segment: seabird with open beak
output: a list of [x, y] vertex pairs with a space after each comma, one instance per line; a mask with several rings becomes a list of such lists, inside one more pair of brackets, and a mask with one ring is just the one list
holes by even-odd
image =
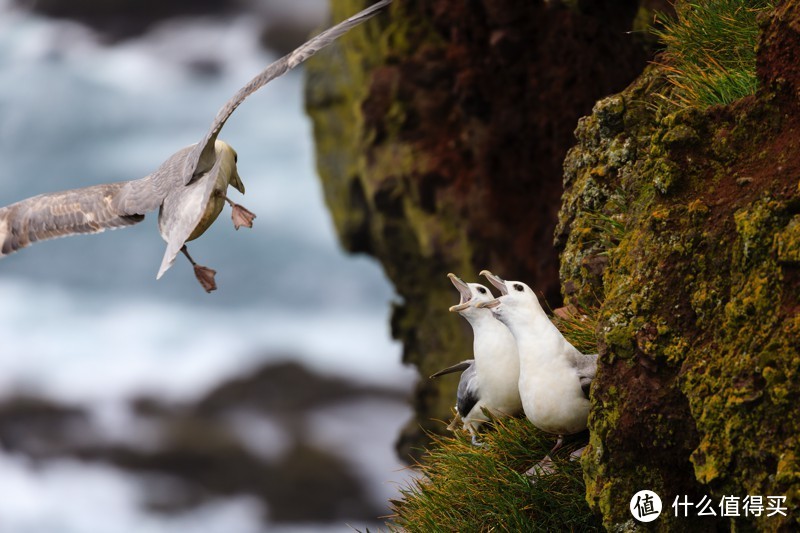
[[144, 219], [145, 213], [159, 209], [159, 230], [167, 246], [158, 274], [157, 280], [171, 267], [179, 253], [183, 253], [193, 265], [196, 277], [207, 293], [215, 289], [214, 270], [197, 264], [189, 255], [185, 243], [202, 235], [218, 217], [226, 202], [233, 207], [232, 218], [236, 230], [241, 226], [251, 227], [255, 215], [226, 197], [229, 185], [244, 193], [244, 188], [236, 167], [237, 155], [231, 146], [216, 137], [233, 112], [250, 94], [294, 68], [356, 26], [367, 20], [393, 1], [382, 0], [318, 35], [270, 65], [236, 93], [218, 112], [208, 131], [199, 143], [183, 148], [172, 155], [152, 174], [137, 180], [91, 186], [83, 188], [40, 195], [0, 208], [0, 258], [36, 242], [70, 235], [95, 233], [136, 224]]
[[560, 436], [553, 452], [560, 447], [564, 436], [586, 430], [589, 410], [589, 389], [596, 372], [597, 354], [585, 355], [569, 343], [547, 316], [533, 291], [524, 283], [517, 281], [506, 281], [484, 269], [480, 274], [484, 276], [504, 294], [498, 298], [478, 305], [491, 309], [495, 317], [509, 328], [516, 341], [520, 362], [519, 391], [525, 416], [540, 430]]
[[457, 312], [469, 322], [473, 330], [473, 346], [474, 360], [463, 361], [430, 377], [436, 377], [447, 373], [463, 370], [457, 393], [457, 412], [463, 420], [463, 425], [472, 435], [473, 443], [477, 443], [477, 432], [481, 425], [489, 420], [482, 410], [486, 409], [493, 417], [512, 416], [520, 412], [522, 408], [518, 387], [519, 371], [519, 359], [514, 338], [509, 329], [495, 318], [490, 310], [478, 307], [479, 303], [493, 300], [493, 295], [485, 286], [475, 283], [466, 283], [451, 272], [448, 277], [459, 292], [460, 303], [449, 308], [450, 312]]

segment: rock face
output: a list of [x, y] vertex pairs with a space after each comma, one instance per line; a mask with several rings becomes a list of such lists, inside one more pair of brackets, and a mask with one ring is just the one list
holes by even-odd
[[[417, 366], [423, 376], [471, 355], [471, 334], [466, 323], [446, 311], [458, 298], [445, 276], [451, 271], [471, 281], [483, 267], [510, 279], [525, 279], [543, 293], [551, 307], [560, 304], [557, 252], [551, 244], [562, 192], [562, 161], [573, 141], [574, 124], [601, 97], [622, 89], [645, 67], [645, 45], [627, 33], [637, 21], [638, 2], [590, 2], [586, 9], [507, 0], [467, 2], [460, 0], [427, 0], [394, 2], [389, 15], [353, 31], [338, 48], [308, 63], [307, 105], [314, 122], [318, 164], [327, 201], [343, 245], [350, 251], [370, 253], [380, 260], [403, 302], [394, 307], [393, 335], [404, 344], [404, 361]], [[410, 425], [399, 446], [404, 457], [425, 440], [421, 429], [439, 431], [453, 404], [456, 379], [435, 383], [422, 379], [414, 401], [418, 418]], [[333, 2], [333, 18], [338, 20], [365, 7], [363, 0]]]
[[38, 13], [49, 17], [75, 20], [93, 28], [112, 41], [141, 34], [156, 21], [180, 15], [202, 15], [217, 14], [232, 10], [232, 2], [216, 0], [174, 0], [170, 2], [163, 2], [156, 0], [78, 0], [67, 2], [56, 0], [14, 0], [15, 4], [32, 9]]
[[229, 19], [235, 17], [246, 17], [257, 20], [263, 25], [261, 42], [265, 47], [283, 54], [288, 53], [307, 38], [322, 16], [314, 4], [306, 2], [298, 8], [283, 0], [171, 0], [167, 2], [159, 0], [72, 0], [67, 2], [59, 0], [12, 0], [13, 4], [50, 18], [71, 20], [82, 24], [92, 29], [99, 40], [110, 44], [127, 39], [140, 37], [159, 23], [171, 19], [194, 17]]
[[[800, 45], [800, 2], [785, 0], [763, 22], [758, 54], [759, 93], [726, 107], [676, 111], [654, 94], [669, 92], [663, 67], [643, 67], [643, 49], [621, 31], [649, 17], [632, 2], [582, 4], [546, 7], [535, 2], [456, 2], [434, 0], [397, 3], [389, 17], [357, 34], [334, 54], [311, 64], [308, 106], [315, 123], [320, 168], [328, 202], [345, 247], [380, 259], [403, 300], [394, 313], [394, 335], [404, 343], [406, 361], [419, 366], [422, 376], [469, 353], [470, 335], [445, 309], [456, 300], [443, 277], [449, 269], [468, 278], [485, 266], [506, 277], [527, 280], [543, 292], [552, 306], [558, 303], [557, 258], [551, 239], [557, 209], [556, 248], [560, 253], [560, 284], [565, 300], [596, 316], [600, 365], [592, 393], [591, 444], [583, 459], [588, 501], [610, 530], [635, 528], [628, 506], [632, 495], [644, 487], [660, 493], [666, 509], [658, 523], [663, 530], [731, 528], [796, 529], [800, 520], [800, 418], [796, 417], [800, 393]], [[697, 504], [708, 496], [717, 510], [726, 495], [741, 504], [747, 496], [786, 496], [784, 515], [724, 517], [675, 518], [671, 505], [677, 495]], [[429, 419], [447, 416], [453, 390], [422, 380], [417, 392], [417, 425], [438, 429]], [[359, 2], [346, 2], [336, 14], [357, 10]], [[317, 83], [333, 73], [334, 86]], [[405, 442], [420, 442], [410, 429]]]
[[[800, 341], [798, 235], [800, 221], [800, 123], [797, 112], [800, 83], [796, 55], [800, 47], [798, 2], [784, 2], [766, 22], [759, 49], [758, 68], [762, 91], [728, 107], [666, 113], [654, 105], [653, 90], [664, 90], [663, 72], [653, 67], [623, 93], [598, 102], [591, 116], [579, 121], [578, 142], [564, 163], [566, 188], [557, 236], [562, 247], [561, 279], [570, 302], [598, 305], [601, 361], [590, 414], [591, 447], [583, 462], [589, 500], [609, 528], [629, 521], [627, 502], [636, 490], [646, 487], [668, 497], [667, 506], [680, 494], [697, 503], [707, 494], [716, 504], [725, 496], [770, 495], [787, 496], [788, 516], [736, 518], [737, 527], [797, 528], [800, 481], [800, 429], [797, 416]], [[662, 527], [687, 528], [691, 522], [670, 512]], [[692, 525], [698, 530], [714, 527], [714, 519], [702, 517]], [[592, 268], [602, 256], [604, 269]]]

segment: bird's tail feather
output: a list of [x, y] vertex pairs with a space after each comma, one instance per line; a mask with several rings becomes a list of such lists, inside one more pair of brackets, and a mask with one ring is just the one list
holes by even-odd
[[173, 265], [177, 256], [181, 249], [182, 245], [177, 247], [173, 244], [168, 244], [164, 255], [158, 272], [156, 278], [157, 280], [161, 278], [166, 271]]

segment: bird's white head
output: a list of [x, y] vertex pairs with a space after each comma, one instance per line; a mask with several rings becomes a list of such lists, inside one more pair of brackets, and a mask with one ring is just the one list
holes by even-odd
[[487, 287], [477, 283], [467, 283], [454, 274], [449, 273], [448, 277], [459, 292], [460, 298], [459, 304], [451, 306], [449, 312], [456, 312], [465, 316], [472, 314], [486, 312], [475, 306], [480, 303], [491, 301], [494, 297]]
[[499, 298], [478, 304], [478, 307], [489, 308], [499, 320], [508, 325], [516, 317], [529, 319], [539, 306], [538, 300], [532, 289], [525, 283], [518, 281], [506, 281], [487, 270], [483, 270], [480, 274], [486, 277], [502, 294]]
[[230, 172], [229, 179], [229, 184], [235, 188], [241, 193], [245, 194], [245, 188], [239, 175], [237, 166], [238, 160], [238, 154], [230, 145], [225, 142], [220, 140], [215, 140], [215, 150], [216, 156], [221, 165], [219, 168], [226, 169]]

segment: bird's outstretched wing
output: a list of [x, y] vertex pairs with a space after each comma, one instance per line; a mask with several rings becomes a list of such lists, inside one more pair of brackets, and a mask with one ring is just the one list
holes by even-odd
[[40, 195], [0, 208], [0, 257], [10, 254], [35, 242], [77, 234], [98, 233], [105, 230], [133, 225], [145, 219], [143, 213], [130, 214], [120, 210], [115, 200], [119, 192], [131, 182], [118, 182]]
[[229, 117], [242, 102], [251, 94], [272, 80], [279, 77], [303, 62], [350, 30], [373, 16], [384, 7], [390, 4], [393, 0], [382, 0], [375, 4], [314, 37], [293, 51], [274, 62], [238, 91], [218, 112], [209, 130], [201, 141], [196, 145], [186, 161], [186, 166], [183, 171], [183, 182], [186, 186], [196, 177], [207, 171], [213, 166], [215, 157], [214, 144], [220, 131]]

